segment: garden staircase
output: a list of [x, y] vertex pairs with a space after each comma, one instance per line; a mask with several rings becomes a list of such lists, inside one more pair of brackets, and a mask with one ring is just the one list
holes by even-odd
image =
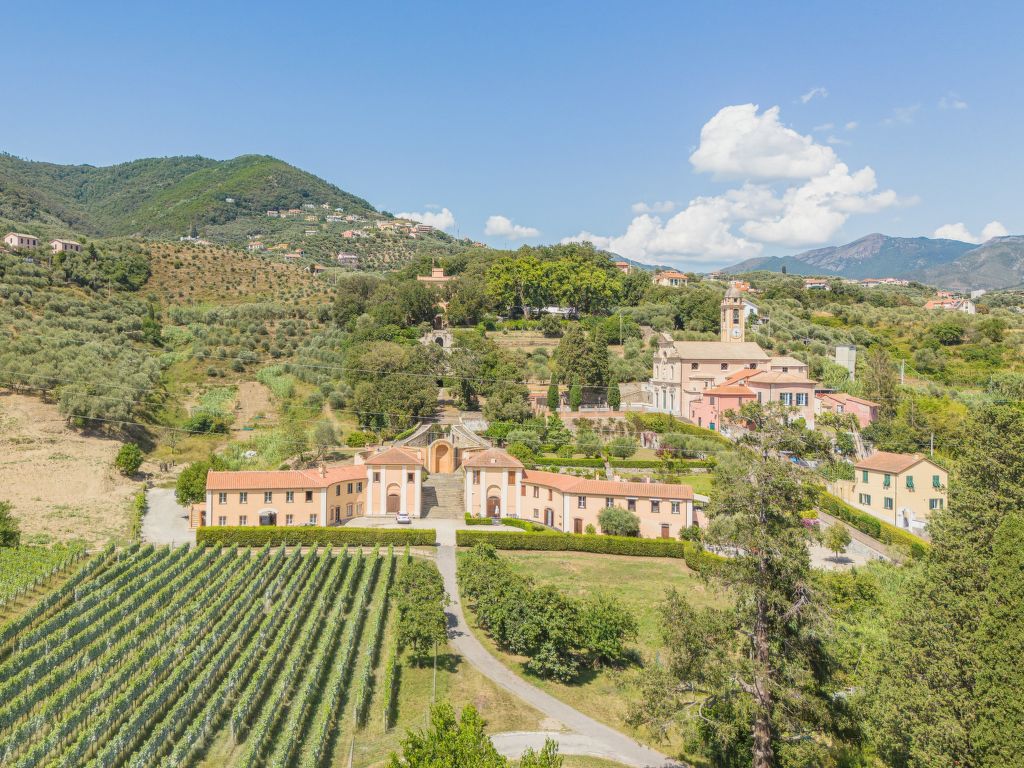
[[465, 513], [464, 498], [464, 490], [465, 474], [461, 470], [451, 474], [434, 473], [422, 485], [422, 516], [435, 519], [462, 519]]

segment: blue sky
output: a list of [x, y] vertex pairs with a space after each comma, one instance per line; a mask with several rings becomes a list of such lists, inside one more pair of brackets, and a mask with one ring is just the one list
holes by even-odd
[[751, 255], [792, 253], [878, 231], [896, 235], [932, 235], [937, 229], [962, 237], [1024, 232], [1020, 190], [1024, 160], [1019, 144], [1024, 113], [1024, 49], [1018, 44], [1024, 9], [1019, 3], [513, 3], [139, 3], [13, 3], [4, 17], [5, 94], [19, 112], [1, 123], [0, 149], [31, 159], [102, 165], [148, 156], [197, 154], [223, 159], [245, 153], [271, 153], [392, 211], [440, 215], [451, 231], [505, 247], [585, 236], [640, 260], [710, 269]]

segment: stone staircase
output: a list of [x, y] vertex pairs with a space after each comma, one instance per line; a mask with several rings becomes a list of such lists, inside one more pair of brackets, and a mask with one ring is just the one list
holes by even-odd
[[462, 519], [465, 513], [464, 502], [464, 487], [465, 477], [464, 472], [460, 471], [452, 474], [432, 474], [422, 485], [422, 507], [423, 517], [438, 519]]

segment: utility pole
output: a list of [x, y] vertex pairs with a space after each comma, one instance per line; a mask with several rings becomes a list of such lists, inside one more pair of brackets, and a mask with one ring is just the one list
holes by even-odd
[[930, 456], [934, 457], [934, 432], [931, 432], [930, 439]]
[[905, 360], [901, 359], [900, 362], [900, 383], [903, 387], [905, 383]]

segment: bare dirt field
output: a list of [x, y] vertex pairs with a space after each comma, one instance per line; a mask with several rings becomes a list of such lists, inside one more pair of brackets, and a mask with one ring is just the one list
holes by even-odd
[[237, 395], [234, 407], [234, 425], [233, 429], [236, 439], [247, 440], [252, 435], [252, 431], [245, 431], [244, 427], [267, 426], [277, 425], [277, 409], [268, 388], [260, 382], [252, 381], [244, 381], [237, 384]]
[[67, 428], [55, 405], [42, 402], [37, 398], [0, 392], [0, 499], [9, 500], [20, 523], [25, 543], [32, 543], [42, 536], [48, 542], [82, 539], [94, 545], [128, 535], [130, 498], [140, 484], [124, 478], [113, 469], [112, 462], [121, 444], [116, 440], [83, 435]]

